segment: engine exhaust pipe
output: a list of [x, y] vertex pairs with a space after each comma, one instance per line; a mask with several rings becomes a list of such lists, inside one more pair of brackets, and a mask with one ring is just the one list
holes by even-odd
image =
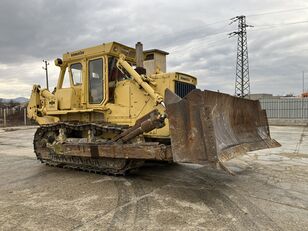
[[143, 63], [144, 59], [143, 48], [143, 44], [141, 42], [137, 42], [135, 47], [136, 51], [136, 69], [135, 69], [138, 74], [144, 74], [145, 76], [146, 72], [146, 68], [145, 70]]

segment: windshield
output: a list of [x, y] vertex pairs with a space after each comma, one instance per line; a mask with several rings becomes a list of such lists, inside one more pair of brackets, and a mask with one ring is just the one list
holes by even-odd
[[82, 67], [81, 63], [74, 63], [76, 64], [72, 64], [70, 68], [71, 70], [72, 79], [75, 86], [77, 85], [81, 85], [82, 83]]

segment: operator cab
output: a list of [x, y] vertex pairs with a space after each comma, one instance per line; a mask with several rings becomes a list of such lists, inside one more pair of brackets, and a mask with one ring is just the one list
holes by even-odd
[[114, 95], [117, 82], [130, 79], [129, 74], [124, 70], [119, 70], [116, 65], [120, 53], [126, 54], [127, 60], [132, 66], [134, 64], [135, 56], [135, 52], [133, 48], [127, 47], [118, 43], [113, 42], [73, 52], [69, 52], [63, 55], [63, 60], [59, 58], [55, 60], [55, 65], [60, 67], [61, 71], [56, 89], [54, 92], [57, 96], [58, 100], [58, 109], [63, 110], [82, 109], [100, 107], [106, 103], [114, 103]]

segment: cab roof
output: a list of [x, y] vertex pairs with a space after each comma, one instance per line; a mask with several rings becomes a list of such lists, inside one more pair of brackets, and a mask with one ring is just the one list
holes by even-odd
[[136, 52], [134, 48], [121, 44], [117, 42], [110, 42], [108, 43], [104, 43], [100, 45], [95, 46], [79, 50], [70, 52], [63, 54], [63, 60], [64, 62], [68, 62], [85, 58], [93, 58], [104, 55], [109, 55], [117, 57], [122, 53], [126, 56], [126, 60], [131, 62], [135, 62], [135, 60]]

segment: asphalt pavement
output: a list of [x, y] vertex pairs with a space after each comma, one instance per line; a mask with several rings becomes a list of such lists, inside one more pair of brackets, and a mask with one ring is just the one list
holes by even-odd
[[272, 137], [281, 143], [283, 147], [252, 152], [247, 155], [239, 157], [225, 164], [237, 174], [233, 177], [224, 172], [207, 167], [196, 165], [158, 164], [148, 164], [127, 177], [115, 177], [46, 166], [37, 161], [33, 152], [32, 141], [35, 128], [27, 127], [4, 129], [0, 129], [0, 230], [246, 230], [308, 230], [308, 127], [273, 127], [271, 129]]

